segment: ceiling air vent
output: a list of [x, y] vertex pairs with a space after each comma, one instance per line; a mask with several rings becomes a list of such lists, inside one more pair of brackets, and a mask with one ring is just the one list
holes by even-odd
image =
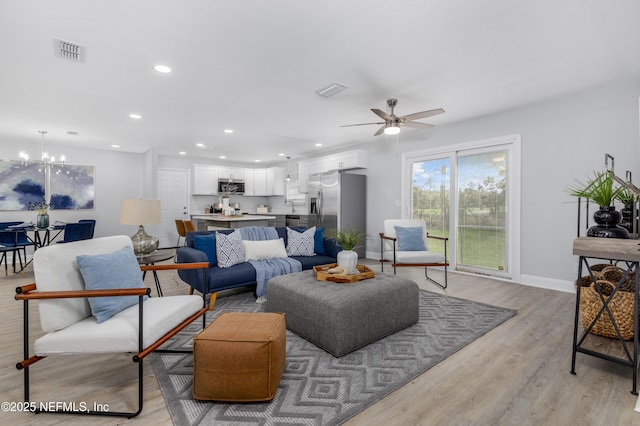
[[54, 55], [61, 58], [69, 60], [75, 62], [85, 62], [86, 56], [86, 47], [79, 44], [58, 39], [53, 38]]
[[327, 98], [336, 94], [348, 88], [346, 87], [348, 86], [338, 83], [334, 83], [330, 85], [321, 89], [317, 90], [316, 93], [320, 96]]

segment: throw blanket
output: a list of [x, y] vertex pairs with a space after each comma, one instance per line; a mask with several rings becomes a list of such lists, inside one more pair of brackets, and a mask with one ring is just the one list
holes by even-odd
[[257, 241], [266, 240], [275, 240], [279, 239], [278, 233], [275, 228], [271, 227], [249, 226], [251, 227], [246, 227], [240, 228], [240, 233], [243, 240]]
[[[256, 271], [256, 277], [257, 285], [256, 294], [258, 297], [257, 303], [264, 303], [266, 300], [266, 285], [269, 279], [278, 276], [301, 271], [303, 267], [299, 261], [286, 257], [288, 258], [276, 258], [256, 260], [250, 260], [249, 263], [253, 266]], [[255, 241], [268, 240], [275, 240], [279, 239], [277, 231], [272, 227], [266, 227], [253, 226], [240, 228], [240, 233], [243, 240]]]
[[257, 303], [262, 303], [266, 301], [266, 284], [268, 280], [274, 277], [291, 273], [302, 271], [302, 266], [300, 262], [294, 259], [288, 258], [271, 258], [273, 259], [250, 260], [251, 265], [256, 269], [256, 277], [257, 285], [256, 294], [258, 297]]

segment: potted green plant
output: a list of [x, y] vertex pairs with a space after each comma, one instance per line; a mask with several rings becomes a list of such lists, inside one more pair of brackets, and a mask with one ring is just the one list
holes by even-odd
[[619, 195], [623, 188], [616, 186], [612, 172], [607, 171], [602, 173], [594, 172], [594, 178], [589, 180], [585, 185], [579, 182], [575, 185], [569, 187], [570, 195], [589, 199], [594, 201], [601, 208], [594, 213], [594, 220], [597, 225], [589, 228], [587, 232], [588, 237], [629, 238], [627, 230], [617, 226], [622, 217], [621, 213], [615, 210], [614, 201]]
[[338, 253], [337, 258], [338, 266], [341, 266], [345, 268], [348, 274], [358, 274], [357, 265], [358, 256], [357, 252], [353, 251], [364, 237], [361, 231], [356, 228], [342, 231], [336, 231], [335, 239], [342, 248], [343, 250]]

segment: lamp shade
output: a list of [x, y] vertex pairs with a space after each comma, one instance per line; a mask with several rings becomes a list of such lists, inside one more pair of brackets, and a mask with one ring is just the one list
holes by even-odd
[[133, 225], [156, 224], [161, 223], [160, 200], [135, 199], [127, 198], [121, 201], [120, 223], [126, 225]]

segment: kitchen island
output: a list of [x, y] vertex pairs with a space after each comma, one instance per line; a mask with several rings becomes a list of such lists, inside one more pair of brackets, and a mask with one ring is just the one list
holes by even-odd
[[268, 226], [268, 221], [273, 221], [277, 218], [275, 216], [261, 215], [240, 215], [230, 216], [219, 214], [204, 214], [200, 215], [192, 215], [191, 219], [194, 223], [196, 230], [201, 231], [220, 229], [233, 229], [251, 226]]

